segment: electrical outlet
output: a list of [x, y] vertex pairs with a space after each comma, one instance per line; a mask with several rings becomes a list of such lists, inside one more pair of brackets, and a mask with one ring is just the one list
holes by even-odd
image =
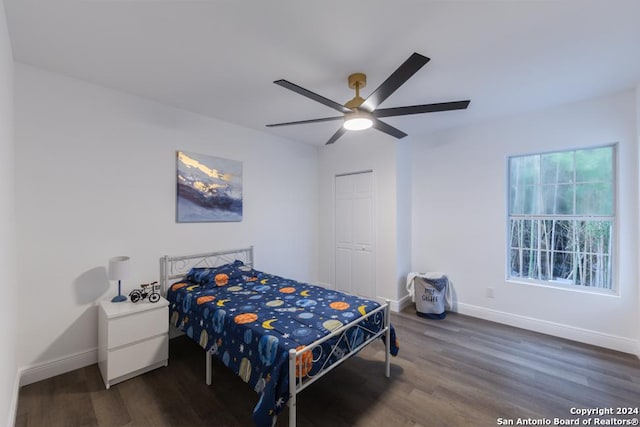
[[487, 287], [486, 290], [486, 297], [489, 298], [494, 298], [494, 295], [495, 289], [491, 287]]

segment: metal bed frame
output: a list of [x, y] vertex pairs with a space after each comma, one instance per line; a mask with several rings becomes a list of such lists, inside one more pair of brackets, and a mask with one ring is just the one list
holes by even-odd
[[[379, 307], [347, 324], [300, 350], [290, 349], [288, 358], [289, 390], [290, 397], [288, 402], [289, 410], [289, 427], [296, 427], [296, 408], [297, 394], [352, 356], [363, 348], [383, 335], [385, 336], [385, 377], [390, 378], [390, 305], [388, 300]], [[176, 256], [163, 256], [160, 261], [160, 283], [162, 295], [165, 295], [171, 281], [183, 279], [190, 269], [196, 267], [215, 267], [238, 260], [242, 261], [247, 266], [254, 267], [253, 246], [245, 248], [192, 255]], [[304, 353], [311, 352], [314, 362], [320, 360], [323, 351], [321, 344], [336, 337], [337, 341], [320, 370], [312, 376], [308, 374], [303, 375], [304, 363], [298, 363], [299, 374], [296, 376], [296, 359]], [[373, 335], [360, 345], [353, 347], [349, 341], [346, 333], [353, 328], [358, 328]], [[206, 385], [212, 385], [212, 353], [206, 351]], [[383, 328], [376, 332], [368, 329], [361, 325], [362, 321], [370, 318], [376, 325], [383, 324]], [[327, 361], [334, 355], [338, 360], [330, 364]], [[346, 344], [347, 352], [343, 351], [337, 344]]]

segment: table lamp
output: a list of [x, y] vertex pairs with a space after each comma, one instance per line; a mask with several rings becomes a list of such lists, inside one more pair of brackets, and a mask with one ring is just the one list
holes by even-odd
[[122, 302], [127, 300], [127, 297], [121, 294], [121, 280], [129, 277], [130, 269], [130, 257], [124, 256], [118, 256], [110, 259], [108, 269], [108, 278], [111, 280], [118, 280], [118, 295], [114, 297], [111, 301], [114, 302]]

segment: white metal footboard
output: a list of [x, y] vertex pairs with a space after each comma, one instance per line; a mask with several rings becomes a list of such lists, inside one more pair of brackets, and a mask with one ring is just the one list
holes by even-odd
[[[294, 349], [289, 350], [289, 365], [288, 369], [289, 375], [289, 427], [296, 427], [296, 410], [297, 394], [352, 356], [369, 344], [384, 334], [386, 347], [385, 354], [385, 377], [390, 378], [390, 345], [391, 341], [390, 316], [390, 305], [388, 299], [385, 304], [357, 319], [343, 326], [330, 334], [298, 351]], [[304, 363], [303, 354], [311, 352], [314, 362], [320, 360], [322, 353], [322, 342], [338, 337], [336, 344], [331, 348], [331, 354], [327, 356], [321, 369], [313, 375], [303, 375]], [[352, 346], [347, 335], [354, 327], [374, 335], [357, 346]], [[376, 331], [367, 328], [362, 324], [365, 319], [370, 319], [376, 324], [382, 324], [385, 326]], [[344, 353], [340, 346], [341, 342], [346, 344], [348, 351]], [[335, 355], [340, 359], [332, 363], [327, 362]], [[320, 352], [313, 353], [315, 349], [320, 349]]]
[[[289, 382], [289, 427], [296, 427], [296, 414], [297, 394], [354, 355], [367, 345], [373, 342], [384, 334], [385, 338], [385, 377], [390, 378], [390, 349], [391, 339], [390, 316], [390, 305], [388, 299], [384, 304], [361, 317], [343, 326], [330, 334], [298, 351], [294, 349], [289, 350], [288, 366]], [[304, 364], [301, 359], [304, 353], [311, 352], [313, 358], [313, 362], [317, 362], [323, 354], [318, 352], [314, 355], [314, 349], [318, 348], [322, 351], [321, 345], [326, 341], [338, 337], [336, 344], [332, 349], [332, 354], [328, 356], [327, 360], [338, 351], [342, 353], [337, 355], [340, 359], [332, 363], [325, 362], [319, 371], [311, 375], [302, 375]], [[347, 334], [353, 328], [359, 328], [374, 335], [355, 347], [350, 345]], [[213, 354], [206, 351], [206, 385], [212, 385], [212, 364]], [[370, 318], [377, 324], [381, 323], [385, 326], [376, 332], [365, 327], [359, 323]], [[341, 343], [347, 343], [348, 352], [344, 352], [337, 346]]]

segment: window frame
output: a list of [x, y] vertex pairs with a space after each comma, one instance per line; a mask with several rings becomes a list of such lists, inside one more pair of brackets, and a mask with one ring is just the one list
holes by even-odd
[[[506, 198], [505, 271], [505, 282], [587, 293], [592, 293], [602, 295], [619, 296], [620, 289], [617, 282], [618, 262], [618, 252], [617, 248], [618, 236], [618, 206], [617, 202], [618, 196], [617, 192], [618, 186], [618, 142], [599, 145], [524, 153], [506, 156]], [[611, 148], [612, 152], [611, 160], [612, 172], [612, 212], [611, 216], [599, 215], [575, 215], [575, 200], [576, 196], [574, 193], [574, 215], [542, 214], [511, 214], [511, 187], [511, 159], [520, 157], [541, 156], [551, 154], [573, 152], [592, 150], [600, 148]], [[611, 288], [600, 288], [571, 283], [564, 283], [559, 280], [545, 280], [513, 276], [511, 274], [511, 254], [512, 248], [511, 221], [515, 218], [522, 218], [540, 220], [552, 220], [579, 221], [583, 220], [594, 221], [600, 219], [611, 222], [610, 248]], [[542, 191], [537, 191], [537, 203], [541, 202]], [[573, 187], [577, 185], [575, 181], [576, 169], [574, 164], [574, 172]], [[541, 181], [535, 184], [541, 188], [545, 185]]]

